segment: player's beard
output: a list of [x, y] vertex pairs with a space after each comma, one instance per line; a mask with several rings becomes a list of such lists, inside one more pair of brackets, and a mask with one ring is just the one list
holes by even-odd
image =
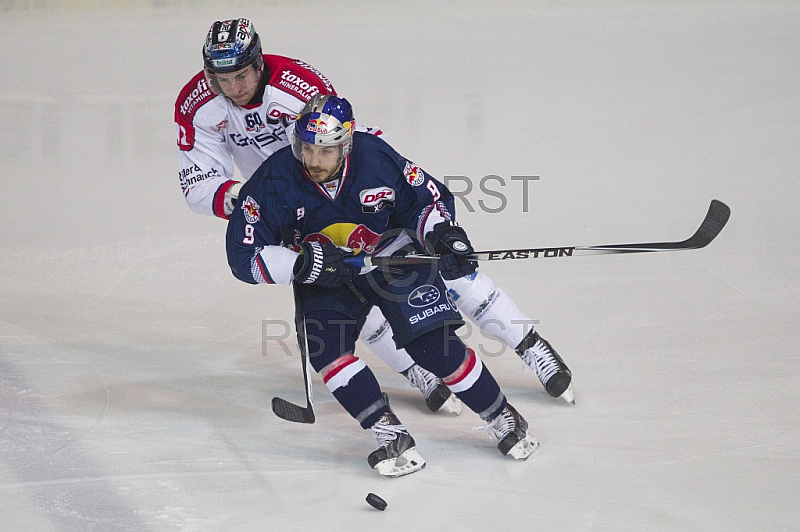
[[313, 181], [320, 184], [336, 179], [340, 173], [342, 168], [343, 159], [340, 159], [336, 167], [328, 173], [326, 169], [320, 167], [306, 166], [306, 169]]

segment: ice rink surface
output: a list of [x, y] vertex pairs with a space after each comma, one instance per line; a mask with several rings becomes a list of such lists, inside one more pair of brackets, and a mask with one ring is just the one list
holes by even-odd
[[[133, 1], [112, 8], [97, 2], [0, 1], [5, 72], [0, 81], [0, 180], [0, 527], [8, 531], [308, 531], [681, 530], [728, 531], [797, 530], [800, 511], [800, 369], [798, 347], [800, 144], [800, 6], [795, 2], [738, 1], [462, 2], [377, 4], [370, 2]], [[299, 358], [262, 339], [263, 320], [292, 320], [292, 296], [289, 287], [252, 287], [232, 278], [224, 253], [224, 221], [195, 215], [186, 206], [179, 187], [172, 117], [177, 92], [201, 66], [201, 44], [212, 21], [241, 15], [253, 19], [268, 52], [298, 57], [322, 70], [354, 105], [359, 123], [381, 126], [396, 149], [461, 192], [471, 182], [458, 216], [478, 248], [585, 245], [684, 239], [694, 232], [713, 197], [730, 204], [732, 219], [716, 241], [703, 251], [493, 263], [482, 266], [534, 320], [573, 369], [577, 406], [553, 400], [514, 354], [474, 329], [469, 337], [542, 443], [536, 454], [522, 464], [502, 457], [484, 435], [468, 429], [482, 424], [471, 411], [452, 418], [428, 412], [416, 391], [363, 348], [358, 353], [371, 365], [429, 465], [424, 471], [399, 479], [380, 478], [365, 462], [375, 440], [351, 419], [314, 375], [318, 421], [310, 426], [287, 423], [271, 414], [271, 396], [303, 401]], [[390, 503], [382, 514], [363, 501], [372, 491]], [[515, 176], [537, 176], [525, 192]]]

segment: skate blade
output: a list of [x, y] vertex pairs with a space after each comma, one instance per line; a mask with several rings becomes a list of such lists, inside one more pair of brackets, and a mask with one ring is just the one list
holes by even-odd
[[569, 403], [573, 405], [575, 405], [575, 397], [573, 388], [571, 382], [570, 384], [566, 390], [564, 391], [560, 397], [562, 398]]
[[531, 434], [526, 432], [526, 436], [510, 449], [507, 455], [517, 460], [525, 460], [539, 447], [539, 443]]
[[455, 394], [451, 394], [451, 395], [443, 404], [438, 411], [448, 413], [454, 415], [460, 415], [463, 405], [461, 401], [457, 398]]
[[417, 453], [415, 448], [408, 448], [405, 452], [395, 459], [387, 459], [375, 465], [374, 469], [383, 476], [393, 478], [411, 474], [424, 468], [426, 464], [425, 460]]

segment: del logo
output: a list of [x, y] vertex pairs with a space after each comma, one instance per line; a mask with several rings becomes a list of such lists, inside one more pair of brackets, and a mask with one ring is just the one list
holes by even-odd
[[249, 195], [243, 203], [242, 207], [246, 221], [251, 224], [258, 222], [260, 219], [260, 215], [259, 211], [260, 207], [252, 198]]
[[417, 288], [410, 293], [407, 300], [409, 305], [416, 308], [422, 308], [436, 303], [440, 297], [440, 292], [435, 286], [429, 285], [424, 285]]
[[286, 126], [290, 123], [296, 120], [296, 113], [281, 105], [276, 103], [271, 103], [266, 113], [267, 123], [274, 125], [283, 122], [284, 126]]
[[362, 206], [362, 211], [365, 213], [373, 213], [377, 212], [387, 205], [394, 206], [395, 192], [392, 188], [386, 187], [377, 188], [362, 190], [359, 195]]
[[413, 164], [407, 161], [404, 170], [404, 175], [408, 183], [413, 186], [417, 186], [421, 185], [424, 181], [425, 177], [423, 172], [418, 166]]

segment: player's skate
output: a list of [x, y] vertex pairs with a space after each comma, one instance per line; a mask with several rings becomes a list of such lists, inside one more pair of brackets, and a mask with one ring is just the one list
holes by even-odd
[[377, 470], [379, 474], [388, 477], [397, 477], [413, 473], [425, 467], [426, 461], [416, 452], [414, 439], [400, 422], [394, 413], [390, 410], [384, 414], [371, 428], [378, 442], [379, 448], [368, 455], [368, 462], [371, 468]]
[[461, 413], [462, 407], [462, 403], [443, 382], [440, 378], [416, 364], [402, 373], [409, 379], [411, 385], [421, 390], [425, 398], [427, 406], [432, 412], [442, 411], [457, 415]]
[[572, 377], [571, 372], [563, 360], [547, 341], [540, 337], [537, 332], [531, 330], [516, 349], [517, 354], [522, 358], [526, 365], [533, 369], [548, 393], [553, 397], [561, 397], [571, 404], [575, 404], [575, 399], [571, 381]]
[[490, 421], [488, 427], [491, 436], [498, 442], [497, 447], [504, 455], [512, 457], [517, 460], [526, 460], [538, 447], [540, 443], [527, 432], [528, 424], [512, 405], [507, 404], [500, 414]]

